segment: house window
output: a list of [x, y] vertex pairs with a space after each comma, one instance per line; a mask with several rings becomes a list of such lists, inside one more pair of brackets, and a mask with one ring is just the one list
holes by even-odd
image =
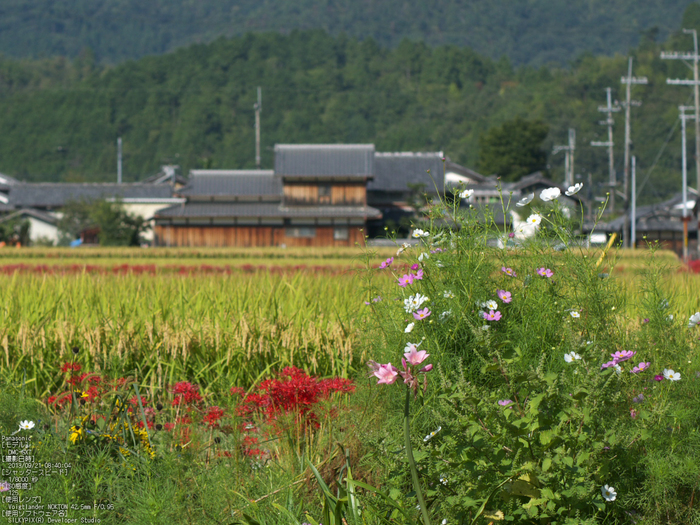
[[334, 229], [334, 240], [348, 240], [349, 238], [349, 234], [348, 227], [344, 226], [336, 226]]
[[319, 184], [318, 189], [319, 204], [331, 204], [331, 184]]
[[286, 227], [285, 232], [286, 237], [303, 238], [312, 238], [316, 237], [316, 228], [307, 226], [298, 226], [294, 227]]

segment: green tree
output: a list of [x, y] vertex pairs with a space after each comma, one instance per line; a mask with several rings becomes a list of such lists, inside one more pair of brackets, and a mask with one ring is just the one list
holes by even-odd
[[141, 242], [141, 235], [147, 226], [141, 217], [127, 213], [120, 202], [110, 202], [103, 200], [89, 202], [79, 201], [70, 203], [63, 208], [63, 216], [58, 223], [58, 227], [63, 236], [63, 242], [79, 238], [82, 232], [90, 228], [99, 228], [98, 237], [100, 246], [138, 246]]
[[526, 175], [546, 168], [547, 155], [543, 147], [543, 143], [547, 136], [549, 131], [548, 125], [541, 121], [528, 121], [519, 116], [513, 120], [509, 121], [498, 127], [492, 128], [479, 139], [479, 168], [484, 173], [494, 173], [498, 175], [505, 181], [514, 181]]

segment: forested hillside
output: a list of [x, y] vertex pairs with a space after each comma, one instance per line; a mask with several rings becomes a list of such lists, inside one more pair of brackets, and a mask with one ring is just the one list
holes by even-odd
[[[612, 86], [615, 98], [624, 98], [620, 77], [626, 72], [627, 56], [605, 57], [583, 56], [569, 68], [514, 67], [505, 59], [494, 61], [466, 48], [405, 42], [393, 49], [383, 48], [370, 39], [335, 38], [319, 30], [289, 34], [261, 33], [186, 47], [169, 54], [104, 68], [86, 57], [72, 61], [58, 58], [18, 62], [7, 59], [0, 61], [0, 171], [27, 180], [114, 180], [116, 176], [116, 139], [123, 136], [125, 180], [139, 180], [157, 171], [162, 162], [181, 164], [184, 173], [196, 167], [249, 168], [254, 166], [254, 110], [256, 85], [263, 89], [262, 133], [263, 167], [272, 167], [274, 143], [375, 143], [379, 151], [445, 151], [452, 159], [479, 169], [479, 137], [487, 130], [515, 118], [544, 122], [550, 131], [544, 144], [546, 151], [565, 142], [569, 126], [577, 129], [576, 171], [602, 182], [608, 178], [606, 151], [588, 146], [590, 141], [607, 139], [597, 107], [605, 101], [604, 87]], [[681, 62], [658, 59], [663, 48], [686, 50], [692, 48], [692, 38], [678, 33], [662, 46], [648, 39], [633, 51], [636, 75], [648, 75], [651, 84], [634, 88], [633, 96], [644, 103], [633, 111], [633, 138], [642, 181], [660, 152], [659, 160], [643, 190], [647, 200], [676, 191], [680, 184], [680, 141], [677, 123], [677, 105], [690, 102], [691, 88], [666, 85], [666, 77], [688, 78], [689, 71]], [[623, 132], [622, 112], [615, 115], [616, 164], [621, 172]], [[554, 178], [563, 179], [561, 154], [548, 158]]]
[[0, 4], [0, 53], [16, 57], [78, 56], [89, 48], [99, 62], [114, 63], [151, 54], [162, 54], [195, 42], [208, 42], [219, 36], [231, 37], [253, 31], [273, 31], [288, 33], [295, 29], [322, 29], [333, 35], [342, 33], [362, 39], [370, 36], [382, 47], [394, 47], [405, 38], [425, 42], [431, 46], [449, 44], [469, 47], [495, 60], [505, 55], [515, 64], [564, 64], [585, 52], [609, 55], [624, 53], [638, 44], [643, 34], [663, 39], [680, 25], [683, 11], [693, 0], [431, 0], [219, 0], [3, 0]]

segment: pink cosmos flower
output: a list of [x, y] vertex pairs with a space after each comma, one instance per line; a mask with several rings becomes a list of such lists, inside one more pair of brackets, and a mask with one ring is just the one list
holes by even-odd
[[500, 320], [502, 316], [500, 312], [501, 311], [495, 311], [491, 310], [487, 313], [482, 311], [482, 316], [485, 320], [490, 321], [496, 321]]
[[500, 406], [504, 406], [505, 407], [510, 405], [513, 404], [513, 401], [509, 399], [504, 399], [506, 400], [499, 400], [498, 403]]
[[515, 271], [511, 268], [510, 267], [506, 268], [507, 267], [502, 267], [502, 272], [503, 272], [507, 275], [512, 277], [516, 277], [517, 276]]
[[510, 303], [512, 300], [511, 293], [507, 291], [503, 290], [498, 290], [497, 292], [497, 296], [505, 303]]
[[662, 375], [655, 375], [654, 378], [655, 381], [662, 381], [664, 380], [664, 376]]
[[373, 374], [375, 376], [378, 378], [377, 384], [391, 384], [395, 382], [398, 376], [398, 372], [396, 368], [391, 365], [391, 362], [386, 364], [380, 364]]
[[633, 357], [636, 353], [636, 351], [630, 351], [625, 350], [621, 351], [618, 351], [612, 354], [611, 355], [616, 364], [623, 362]]
[[406, 351], [404, 355], [408, 363], [415, 366], [421, 363], [430, 355], [425, 350], [417, 351], [419, 345], [408, 343], [405, 349]]
[[419, 310], [413, 313], [414, 318], [417, 320], [421, 320], [426, 318], [431, 315], [430, 311], [427, 307], [422, 310]]
[[406, 287], [407, 285], [412, 284], [414, 280], [414, 276], [411, 274], [406, 274], [401, 277], [400, 277], [398, 281], [398, 285], [402, 287]]
[[615, 366], [617, 363], [613, 360], [614, 361], [610, 361], [601, 365], [601, 369], [604, 369]]
[[382, 269], [388, 268], [394, 261], [394, 259], [393, 257], [389, 257], [389, 258], [382, 262], [379, 268]]
[[423, 269], [418, 269], [417, 273], [414, 275], [411, 276], [416, 280], [422, 280], [423, 278]]
[[639, 365], [634, 367], [631, 371], [631, 373], [635, 373], [635, 374], [645, 370], [649, 368], [650, 364], [650, 362], [640, 362]]
[[410, 268], [411, 270], [415, 270], [414, 271], [419, 269], [419, 264], [415, 263], [417, 264], [413, 264]]
[[553, 274], [552, 270], [547, 268], [542, 267], [542, 268], [537, 269], [537, 273], [541, 276], [548, 278], [552, 278]]

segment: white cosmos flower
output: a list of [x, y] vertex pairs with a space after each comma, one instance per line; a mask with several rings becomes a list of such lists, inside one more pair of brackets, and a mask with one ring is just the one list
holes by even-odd
[[443, 296], [447, 299], [451, 299], [455, 297], [454, 293], [453, 292], [449, 290], [445, 290]]
[[24, 420], [26, 421], [21, 421], [19, 424], [20, 429], [23, 430], [30, 430], [35, 427], [35, 423], [32, 421]]
[[607, 501], [614, 501], [616, 498], [617, 494], [614, 488], [609, 486], [610, 485], [604, 485], [601, 490], [603, 498]]
[[533, 226], [538, 226], [541, 222], [542, 218], [541, 215], [537, 214], [532, 214], [526, 219], [526, 223]]
[[409, 333], [412, 332], [413, 328], [414, 328], [415, 324], [414, 322], [410, 322], [405, 329], [405, 333]]
[[534, 198], [534, 193], [532, 193], [528, 195], [519, 200], [516, 204], [516, 206], [523, 207], [529, 204]]
[[582, 356], [574, 352], [569, 353], [571, 354], [564, 354], [564, 358], [567, 363], [570, 363], [576, 360], [580, 360]]
[[409, 298], [404, 300], [405, 306], [405, 310], [407, 313], [411, 313], [419, 309], [421, 305], [425, 302], [429, 300], [427, 297], [418, 293], [418, 294], [410, 296]]
[[412, 246], [408, 243], [403, 243], [401, 247], [397, 250], [397, 256], [399, 256], [402, 252], [411, 247]]
[[574, 310], [570, 311], [571, 318], [580, 318], [580, 313], [578, 311]]
[[569, 186], [567, 192], [566, 190], [565, 195], [570, 196], [571, 196], [577, 193], [582, 189], [583, 183], [577, 183], [573, 186]]
[[418, 261], [422, 262], [425, 259], [427, 259], [431, 256], [427, 253], [423, 252], [419, 255], [418, 260]]
[[664, 369], [663, 374], [665, 379], [672, 381], [679, 381], [681, 378], [681, 374], [678, 372], [674, 372], [674, 370], [672, 369]]
[[445, 311], [440, 314], [440, 318], [441, 320], [446, 318], [450, 316], [452, 312], [450, 311], [452, 310], [447, 310], [449, 311]]
[[473, 189], [468, 189], [459, 193], [459, 197], [463, 199], [467, 199], [471, 197], [473, 195], [474, 191]]
[[540, 193], [540, 198], [546, 202], [554, 200], [558, 198], [561, 194], [561, 190], [556, 187], [552, 187], [544, 190]]
[[700, 312], [697, 312], [691, 316], [689, 322], [689, 328], [691, 328], [696, 325], [700, 324]]
[[421, 229], [417, 229], [413, 231], [412, 236], [415, 238], [424, 238], [429, 236], [429, 233]]
[[433, 437], [441, 430], [441, 426], [439, 426], [436, 430], [427, 435], [424, 439], [424, 442], [426, 442], [430, 440]]
[[498, 303], [494, 300], [489, 300], [481, 304], [483, 305], [481, 306], [489, 310], [494, 310], [494, 311], [498, 310]]

